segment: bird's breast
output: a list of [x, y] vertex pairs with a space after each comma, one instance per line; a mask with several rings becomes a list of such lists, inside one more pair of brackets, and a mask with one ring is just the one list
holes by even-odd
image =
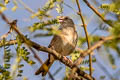
[[62, 35], [64, 40], [63, 43], [64, 41], [64, 45], [68, 44], [69, 42], [71, 44], [73, 41], [73, 37], [74, 31], [72, 30], [68, 30], [64, 31]]

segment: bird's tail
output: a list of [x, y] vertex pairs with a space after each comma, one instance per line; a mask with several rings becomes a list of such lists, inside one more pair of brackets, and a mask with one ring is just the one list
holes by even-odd
[[35, 73], [35, 75], [39, 75], [41, 72], [42, 76], [45, 76], [49, 70], [54, 61], [53, 59], [53, 61], [49, 61], [49, 59], [47, 59], [43, 65], [42, 63], [42, 65]]

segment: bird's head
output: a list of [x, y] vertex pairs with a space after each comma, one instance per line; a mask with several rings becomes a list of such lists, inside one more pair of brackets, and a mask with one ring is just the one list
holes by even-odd
[[58, 19], [59, 23], [62, 25], [67, 26], [65, 25], [69, 26], [73, 26], [74, 24], [73, 20], [69, 17], [67, 16], [60, 16]]

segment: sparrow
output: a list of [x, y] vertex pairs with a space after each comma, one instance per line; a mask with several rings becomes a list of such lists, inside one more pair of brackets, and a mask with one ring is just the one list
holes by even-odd
[[[53, 49], [54, 50], [63, 56], [67, 56], [74, 51], [75, 48], [77, 43], [78, 37], [76, 30], [75, 25], [72, 19], [67, 16], [60, 16], [58, 19], [58, 20], [60, 24], [60, 26], [58, 30], [60, 31], [60, 34], [55, 34], [53, 37], [53, 38], [50, 43], [48, 47], [49, 48]], [[56, 60], [57, 60], [53, 55], [49, 54], [48, 53], [48, 58], [42, 65], [35, 73], [35, 75], [39, 75], [41, 72], [42, 76], [45, 76], [49, 70], [51, 66], [54, 62]]]

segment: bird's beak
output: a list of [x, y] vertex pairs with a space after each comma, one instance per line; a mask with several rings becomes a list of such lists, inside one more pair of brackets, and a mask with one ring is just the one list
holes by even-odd
[[64, 22], [64, 17], [62, 16], [61, 15], [58, 19], [59, 24], [60, 23]]

